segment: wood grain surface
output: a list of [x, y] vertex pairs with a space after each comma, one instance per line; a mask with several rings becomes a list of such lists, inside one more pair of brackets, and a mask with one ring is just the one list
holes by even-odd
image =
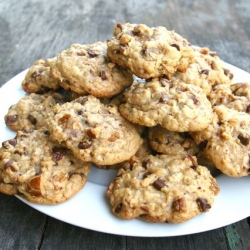
[[[250, 1], [216, 0], [205, 1], [191, 0], [174, 0], [170, 1], [158, 0], [129, 0], [125, 1], [119, 0], [90, 0], [86, 1], [46, 0], [0, 0], [0, 86], [6, 82], [18, 73], [31, 66], [36, 59], [52, 57], [73, 43], [91, 43], [99, 40], [103, 41], [111, 37], [114, 25], [118, 22], [144, 23], [150, 26], [164, 26], [169, 30], [173, 29], [195, 45], [208, 46], [211, 50], [215, 50], [223, 60], [244, 70], [250, 72]], [[174, 249], [221, 250], [250, 249], [250, 227], [249, 218], [225, 227], [207, 232], [185, 236], [154, 238], [128, 237], [101, 233], [73, 226], [47, 216], [31, 208], [16, 198], [2, 194], [0, 194], [0, 249], [61, 249], [94, 249], [121, 250]], [[0, 105], [4, 101], [0, 99]]]

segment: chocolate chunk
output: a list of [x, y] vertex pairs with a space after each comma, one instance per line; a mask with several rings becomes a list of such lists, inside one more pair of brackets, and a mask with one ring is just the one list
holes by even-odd
[[198, 145], [201, 150], [204, 150], [202, 149], [206, 148], [207, 144], [208, 144], [208, 140], [203, 140], [205, 141], [200, 142], [200, 144]]
[[180, 46], [177, 44], [173, 44], [170, 46], [175, 47], [179, 52], [180, 50]]
[[15, 147], [17, 143], [17, 140], [16, 139], [12, 139], [10, 140], [4, 141], [2, 144], [3, 147], [7, 149], [8, 148], [8, 144], [9, 144]]
[[211, 207], [211, 205], [207, 203], [207, 199], [203, 198], [197, 198], [196, 201], [198, 205], [199, 210], [202, 212], [204, 212], [208, 211]]
[[13, 166], [13, 163], [16, 161], [10, 160], [6, 162], [4, 166], [5, 170], [6, 169], [10, 168], [13, 172], [15, 170]]
[[95, 52], [89, 49], [88, 51], [87, 49], [87, 53], [89, 54], [89, 56], [93, 58], [98, 56]]
[[204, 74], [208, 75], [209, 73], [209, 69], [202, 69], [200, 72], [200, 74]]
[[169, 96], [167, 95], [162, 95], [159, 100], [160, 103], [167, 103], [169, 100]]
[[147, 167], [150, 163], [150, 159], [149, 159], [142, 161], [142, 166], [143, 168], [147, 168]]
[[81, 142], [78, 144], [78, 148], [81, 149], [87, 149], [91, 147], [92, 145], [92, 141], [87, 141], [85, 142]]
[[66, 149], [64, 148], [59, 147], [55, 146], [52, 150], [52, 155], [51, 153], [52, 157], [52, 160], [55, 162], [60, 161], [63, 157], [64, 156], [66, 155]]
[[105, 81], [103, 80], [107, 80], [107, 78], [106, 74], [104, 70], [101, 70], [101, 71], [100, 75], [102, 80]]
[[154, 180], [153, 186], [158, 190], [161, 190], [165, 185], [164, 181], [158, 178], [155, 182]]
[[6, 122], [9, 123], [13, 123], [17, 121], [18, 119], [18, 115], [8, 115], [6, 118]]
[[28, 115], [28, 118], [30, 122], [34, 125], [38, 122], [37, 121], [35, 117], [31, 115]]
[[239, 141], [240, 139], [241, 144], [244, 144], [242, 145], [247, 146], [249, 143], [249, 137], [245, 137], [243, 134], [239, 134], [238, 137]]
[[121, 202], [115, 209], [114, 212], [117, 214], [121, 212], [123, 205]]

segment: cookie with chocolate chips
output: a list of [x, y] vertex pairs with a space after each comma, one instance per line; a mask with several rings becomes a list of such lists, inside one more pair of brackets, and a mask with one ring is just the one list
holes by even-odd
[[173, 31], [169, 31], [164, 27], [159, 26], [151, 28], [143, 24], [132, 24], [128, 23], [122, 24], [118, 23], [114, 29], [114, 37], [110, 38], [107, 42], [108, 47], [107, 54], [114, 63], [116, 63], [124, 68], [129, 68], [136, 76], [147, 79], [153, 77], [159, 77], [163, 75], [168, 75], [170, 76], [177, 70], [184, 72], [190, 63], [194, 62], [194, 52], [192, 47], [187, 40], [183, 38]]
[[250, 118], [249, 114], [232, 109], [229, 108], [224, 105], [214, 106], [214, 116], [211, 122], [207, 128], [201, 131], [197, 132], [191, 134], [194, 140], [199, 146], [203, 151], [206, 156], [213, 161], [214, 165], [222, 172], [227, 175], [233, 177], [239, 177], [246, 176], [250, 175], [250, 162], [249, 158], [250, 144], [250, 133], [249, 129], [250, 125]]
[[52, 114], [52, 108], [56, 103], [60, 102], [60, 103], [64, 102], [64, 98], [61, 94], [54, 92], [48, 92], [42, 95], [31, 93], [30, 95], [26, 95], [20, 99], [17, 103], [11, 106], [8, 111], [4, 118], [7, 126], [11, 129], [15, 131], [22, 130], [23, 127], [28, 126], [35, 129], [39, 129], [45, 125], [45, 120], [48, 116]]
[[47, 92], [51, 90], [56, 90], [60, 87], [59, 82], [59, 81], [53, 78], [51, 74], [51, 66], [52, 68], [55, 62], [55, 58], [50, 58], [52, 59], [42, 60], [37, 60], [29, 69], [22, 83], [22, 88], [25, 92], [30, 93], [43, 93]]
[[123, 102], [120, 106], [119, 109], [122, 115], [131, 122], [150, 127], [159, 125], [171, 131], [183, 132], [190, 131], [198, 131], [207, 127], [211, 120], [212, 116], [212, 110], [211, 105], [206, 96], [200, 88], [191, 84], [187, 84], [172, 76], [171, 80], [164, 78], [154, 78], [144, 83], [139, 82], [131, 86], [125, 93]]
[[59, 105], [54, 106], [53, 110], [56, 114], [54, 116], [49, 118], [47, 124], [51, 134], [51, 138], [57, 141], [62, 145], [70, 149], [77, 158], [86, 161], [90, 161], [98, 165], [113, 165], [127, 160], [136, 153], [142, 142], [140, 135], [137, 131], [136, 127], [121, 116], [116, 105], [102, 104], [99, 99], [93, 96], [89, 95], [74, 100], [74, 101]]
[[103, 42], [94, 42], [96, 43], [83, 45], [79, 44], [73, 44], [67, 49], [58, 54], [56, 58], [55, 65], [52, 69], [52, 76], [59, 81], [62, 87], [67, 90], [71, 90], [81, 95], [88, 93], [99, 98], [109, 98], [120, 93], [127, 87], [131, 85], [133, 81], [132, 73], [125, 69], [123, 69], [114, 63], [110, 61], [106, 54], [107, 50], [107, 45]]
[[158, 126], [153, 127], [149, 128], [148, 139], [149, 137], [149, 142], [151, 146], [156, 152], [165, 154], [170, 155], [184, 155], [182, 156], [191, 155], [195, 156], [194, 155], [198, 154], [200, 150], [189, 134], [187, 133], [176, 132], [170, 131], [158, 125]]
[[228, 69], [224, 62], [220, 59], [216, 52], [210, 50], [209, 48], [203, 47], [192, 46], [194, 50], [195, 54], [195, 62], [189, 65], [186, 71], [184, 72], [177, 71], [175, 76], [180, 79], [187, 83], [195, 85], [201, 87], [207, 96], [211, 91], [213, 86], [217, 84], [229, 84], [232, 82], [233, 76], [232, 72]]
[[0, 151], [0, 191], [7, 194], [18, 194], [32, 202], [44, 204], [50, 204], [59, 203], [67, 200], [72, 197], [83, 188], [87, 180], [87, 176], [90, 171], [90, 163], [81, 161], [75, 158], [69, 150], [56, 143], [51, 141], [47, 129], [43, 128], [39, 130], [34, 130], [26, 127], [23, 131], [18, 131], [15, 138], [3, 142]]
[[187, 157], [160, 155], [156, 156], [149, 156], [139, 159], [134, 159], [125, 164], [118, 172], [117, 176], [108, 187], [107, 194], [114, 214], [123, 219], [130, 219], [139, 218], [151, 222], [156, 222], [181, 223], [190, 219], [203, 212], [209, 211], [212, 206], [215, 197], [219, 191], [219, 187], [207, 168], [197, 164], [195, 157], [187, 156]]
[[211, 92], [208, 96], [208, 98], [213, 106], [224, 105], [231, 109], [244, 112], [250, 114], [250, 83], [244, 82], [245, 83], [241, 82], [240, 83], [236, 83], [228, 85], [222, 84], [214, 86], [214, 87]]

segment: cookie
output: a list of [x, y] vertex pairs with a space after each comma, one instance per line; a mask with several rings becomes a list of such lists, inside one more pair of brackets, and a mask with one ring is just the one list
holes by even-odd
[[210, 48], [193, 46], [195, 54], [195, 62], [189, 65], [186, 71], [184, 72], [177, 71], [175, 76], [185, 82], [201, 87], [207, 96], [211, 91], [213, 86], [217, 84], [229, 84], [232, 82], [233, 76], [232, 72], [228, 69], [224, 62], [220, 59], [216, 52], [210, 50]]
[[150, 146], [156, 151], [159, 153], [167, 154], [168, 155], [181, 155], [185, 156], [188, 155], [192, 155], [194, 156], [200, 151], [198, 147], [191, 137], [188, 133], [184, 133], [170, 131], [158, 125], [158, 126], [153, 127], [149, 128], [149, 134], [148, 134]]
[[58, 102], [63, 102], [64, 97], [58, 93], [53, 92], [49, 92], [43, 95], [32, 93], [23, 97], [15, 104], [10, 107], [7, 113], [4, 118], [7, 126], [11, 129], [15, 131], [22, 130], [23, 127], [28, 126], [35, 129], [38, 129], [45, 126], [45, 120], [48, 116], [52, 114], [52, 107]]
[[249, 155], [250, 145], [250, 134], [249, 130], [250, 122], [250, 118], [249, 114], [232, 109], [229, 108], [223, 105], [219, 105], [214, 107], [214, 116], [209, 126], [205, 129], [201, 131], [197, 132], [191, 134], [194, 140], [199, 146], [203, 151], [206, 156], [213, 161], [214, 165], [222, 172], [227, 175], [233, 177], [239, 177], [246, 176], [250, 175]]
[[114, 105], [104, 105], [96, 97], [89, 95], [74, 100], [74, 101], [59, 105], [54, 106], [55, 116], [48, 119], [47, 123], [51, 134], [51, 138], [70, 149], [77, 158], [86, 161], [90, 161], [98, 165], [111, 165], [119, 163], [128, 159], [135, 154], [141, 144], [142, 140], [134, 125], [123, 118], [118, 111], [118, 108]]
[[25, 78], [22, 83], [22, 88], [25, 92], [30, 93], [44, 93], [49, 91], [50, 90], [56, 90], [60, 88], [59, 81], [58, 81], [52, 77], [51, 72], [51, 66], [52, 68], [55, 62], [55, 58], [50, 58], [52, 59], [42, 60], [37, 60], [30, 68], [25, 76]]
[[129, 68], [136, 76], [147, 79], [153, 77], [159, 77], [163, 75], [167, 75], [171, 76], [176, 70], [185, 71], [190, 63], [194, 62], [194, 52], [192, 47], [187, 40], [183, 38], [173, 31], [169, 31], [164, 27], [159, 26], [150, 28], [143, 24], [132, 24], [128, 23], [122, 24], [118, 23], [114, 29], [114, 37], [113, 37], [107, 41], [108, 49], [107, 54], [113, 62], [124, 68]]
[[59, 203], [67, 200], [72, 197], [83, 188], [87, 180], [87, 176], [90, 171], [90, 163], [84, 162], [76, 159], [69, 150], [50, 140], [48, 130], [44, 128], [36, 131], [26, 127], [23, 131], [18, 131], [15, 138], [3, 142], [0, 151], [0, 191], [9, 194], [19, 194], [29, 201], [44, 204], [50, 204]]
[[214, 201], [214, 197], [218, 194], [219, 188], [215, 180], [211, 175], [207, 168], [197, 164], [195, 157], [188, 156], [183, 158], [178, 156], [157, 155], [134, 160], [127, 163], [119, 170], [116, 178], [112, 181], [107, 190], [107, 194], [112, 208], [112, 212], [119, 217], [126, 220], [137, 218], [151, 222], [181, 223], [190, 219], [203, 212], [209, 211]]
[[127, 87], [131, 85], [133, 81], [133, 76], [129, 71], [121, 68], [110, 60], [106, 55], [107, 49], [106, 43], [102, 42], [95, 42], [97, 43], [83, 45], [79, 44], [73, 44], [67, 49], [57, 55], [55, 66], [52, 69], [52, 74], [60, 83], [63, 88], [67, 90], [69, 89], [81, 95], [90, 94], [99, 98], [109, 98], [120, 93]]
[[250, 83], [245, 82], [247, 83], [238, 83], [227, 85], [224, 84], [216, 85], [208, 96], [208, 98], [213, 106], [224, 105], [231, 109], [248, 113], [249, 115], [250, 111]]
[[176, 78], [169, 80], [165, 78], [154, 78], [144, 83], [138, 83], [130, 87], [125, 93], [124, 102], [118, 107], [123, 117], [134, 123], [137, 123], [141, 125], [151, 127], [159, 125], [171, 131], [183, 132], [190, 131], [198, 131], [207, 127], [212, 117], [212, 110], [211, 105], [206, 96], [200, 88], [191, 84], [187, 84]]

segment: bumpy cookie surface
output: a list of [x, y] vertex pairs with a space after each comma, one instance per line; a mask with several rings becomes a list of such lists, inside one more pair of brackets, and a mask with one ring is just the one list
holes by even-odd
[[53, 77], [59, 80], [61, 85], [65, 89], [70, 89], [75, 92], [82, 95], [87, 93], [100, 98], [108, 98], [122, 92], [124, 89], [132, 84], [133, 80], [132, 74], [128, 71], [119, 67], [106, 56], [107, 47], [106, 43], [100, 42], [96, 42], [96, 43], [84, 45], [77, 44], [73, 44], [67, 49], [58, 54], [55, 65], [52, 69], [52, 73]]
[[195, 62], [189, 65], [186, 72], [181, 72], [177, 71], [175, 75], [182, 80], [187, 83], [193, 84], [202, 88], [205, 94], [210, 94], [212, 87], [216, 84], [230, 84], [233, 78], [232, 72], [225, 66], [223, 61], [219, 57], [216, 52], [211, 51], [205, 47], [201, 47], [193, 46], [195, 54]]
[[108, 47], [107, 53], [111, 60], [116, 63], [125, 68], [129, 68], [133, 73], [139, 77], [147, 79], [153, 77], [159, 77], [163, 75], [172, 75], [176, 70], [185, 71], [188, 65], [194, 61], [194, 54], [192, 46], [188, 42], [188, 41], [177, 34], [173, 31], [169, 31], [165, 28], [160, 26], [154, 28], [150, 28], [143, 24], [129, 24], [131, 23], [122, 24], [118, 23], [114, 29], [114, 37], [107, 41]]
[[156, 151], [160, 153], [171, 155], [184, 155], [182, 156], [191, 155], [196, 155], [200, 150], [191, 137], [188, 133], [183, 133], [170, 131], [158, 125], [158, 126], [153, 127], [149, 128], [149, 132], [148, 136], [149, 138], [149, 142], [152, 148]]
[[234, 83], [236, 84], [224, 85], [226, 84], [215, 85], [208, 97], [208, 98], [213, 106], [217, 106], [222, 104], [228, 107], [229, 108], [239, 111], [245, 112], [249, 114], [250, 114], [250, 83]]
[[234, 177], [248, 176], [250, 173], [249, 155], [250, 147], [250, 133], [249, 129], [250, 123], [250, 116], [244, 112], [241, 112], [228, 108], [224, 105], [214, 106], [214, 117], [212, 121], [208, 127], [202, 131], [191, 134], [197, 144], [203, 149], [204, 154], [214, 162], [215, 166], [225, 174], [229, 176]]
[[109, 186], [107, 192], [112, 208], [113, 213], [123, 219], [129, 219], [140, 218], [147, 221], [155, 222], [182, 223], [201, 213], [209, 210], [214, 202], [214, 196], [220, 191], [215, 179], [211, 175], [207, 168], [197, 165], [195, 157], [183, 157], [185, 158], [175, 156], [159, 155], [157, 156], [150, 156], [140, 159], [134, 159], [127, 163], [118, 171], [118, 175]]
[[171, 131], [183, 132], [190, 131], [198, 131], [208, 126], [209, 123], [212, 117], [212, 110], [211, 105], [206, 96], [200, 88], [191, 84], [187, 84], [173, 77], [171, 81], [165, 78], [154, 78], [145, 83], [139, 83], [131, 86], [129, 90], [125, 93], [124, 102], [120, 106], [120, 112], [124, 117], [132, 122], [151, 127], [159, 124], [163, 127]]
[[99, 165], [112, 165], [128, 159], [136, 153], [142, 141], [140, 136], [133, 124], [125, 120], [120, 114], [117, 107], [114, 105], [105, 105], [101, 103], [99, 99], [89, 95], [76, 99], [72, 102], [66, 103], [60, 106], [56, 105], [54, 108], [55, 116], [48, 120], [48, 127], [51, 133], [51, 138], [52, 138], [72, 150], [73, 154], [78, 158], [84, 161], [91, 161]]
[[23, 131], [18, 131], [16, 137], [13, 139], [3, 142], [0, 151], [0, 191], [9, 194], [20, 194], [29, 201], [44, 204], [50, 204], [62, 202], [70, 198], [83, 188], [87, 180], [87, 176], [90, 171], [90, 163], [86, 163], [76, 159], [69, 150], [56, 143], [50, 141], [48, 131], [44, 128], [40, 130], [27, 129]]
[[31, 66], [26, 75], [25, 78], [22, 83], [22, 87], [25, 92], [30, 93], [42, 93], [46, 92], [50, 90], [55, 90], [59, 88], [60, 86], [58, 81], [52, 77], [51, 72], [51, 66], [52, 68], [55, 62], [55, 58], [51, 58], [53, 59], [42, 60], [38, 60]]
[[18, 102], [10, 107], [7, 113], [4, 118], [6, 125], [10, 128], [15, 131], [22, 130], [23, 127], [28, 126], [35, 129], [42, 128], [45, 124], [45, 120], [48, 116], [52, 114], [52, 108], [59, 100], [57, 99], [63, 100], [63, 97], [58, 93], [54, 93], [48, 92], [47, 94], [41, 95], [33, 93], [27, 96], [22, 97]]

